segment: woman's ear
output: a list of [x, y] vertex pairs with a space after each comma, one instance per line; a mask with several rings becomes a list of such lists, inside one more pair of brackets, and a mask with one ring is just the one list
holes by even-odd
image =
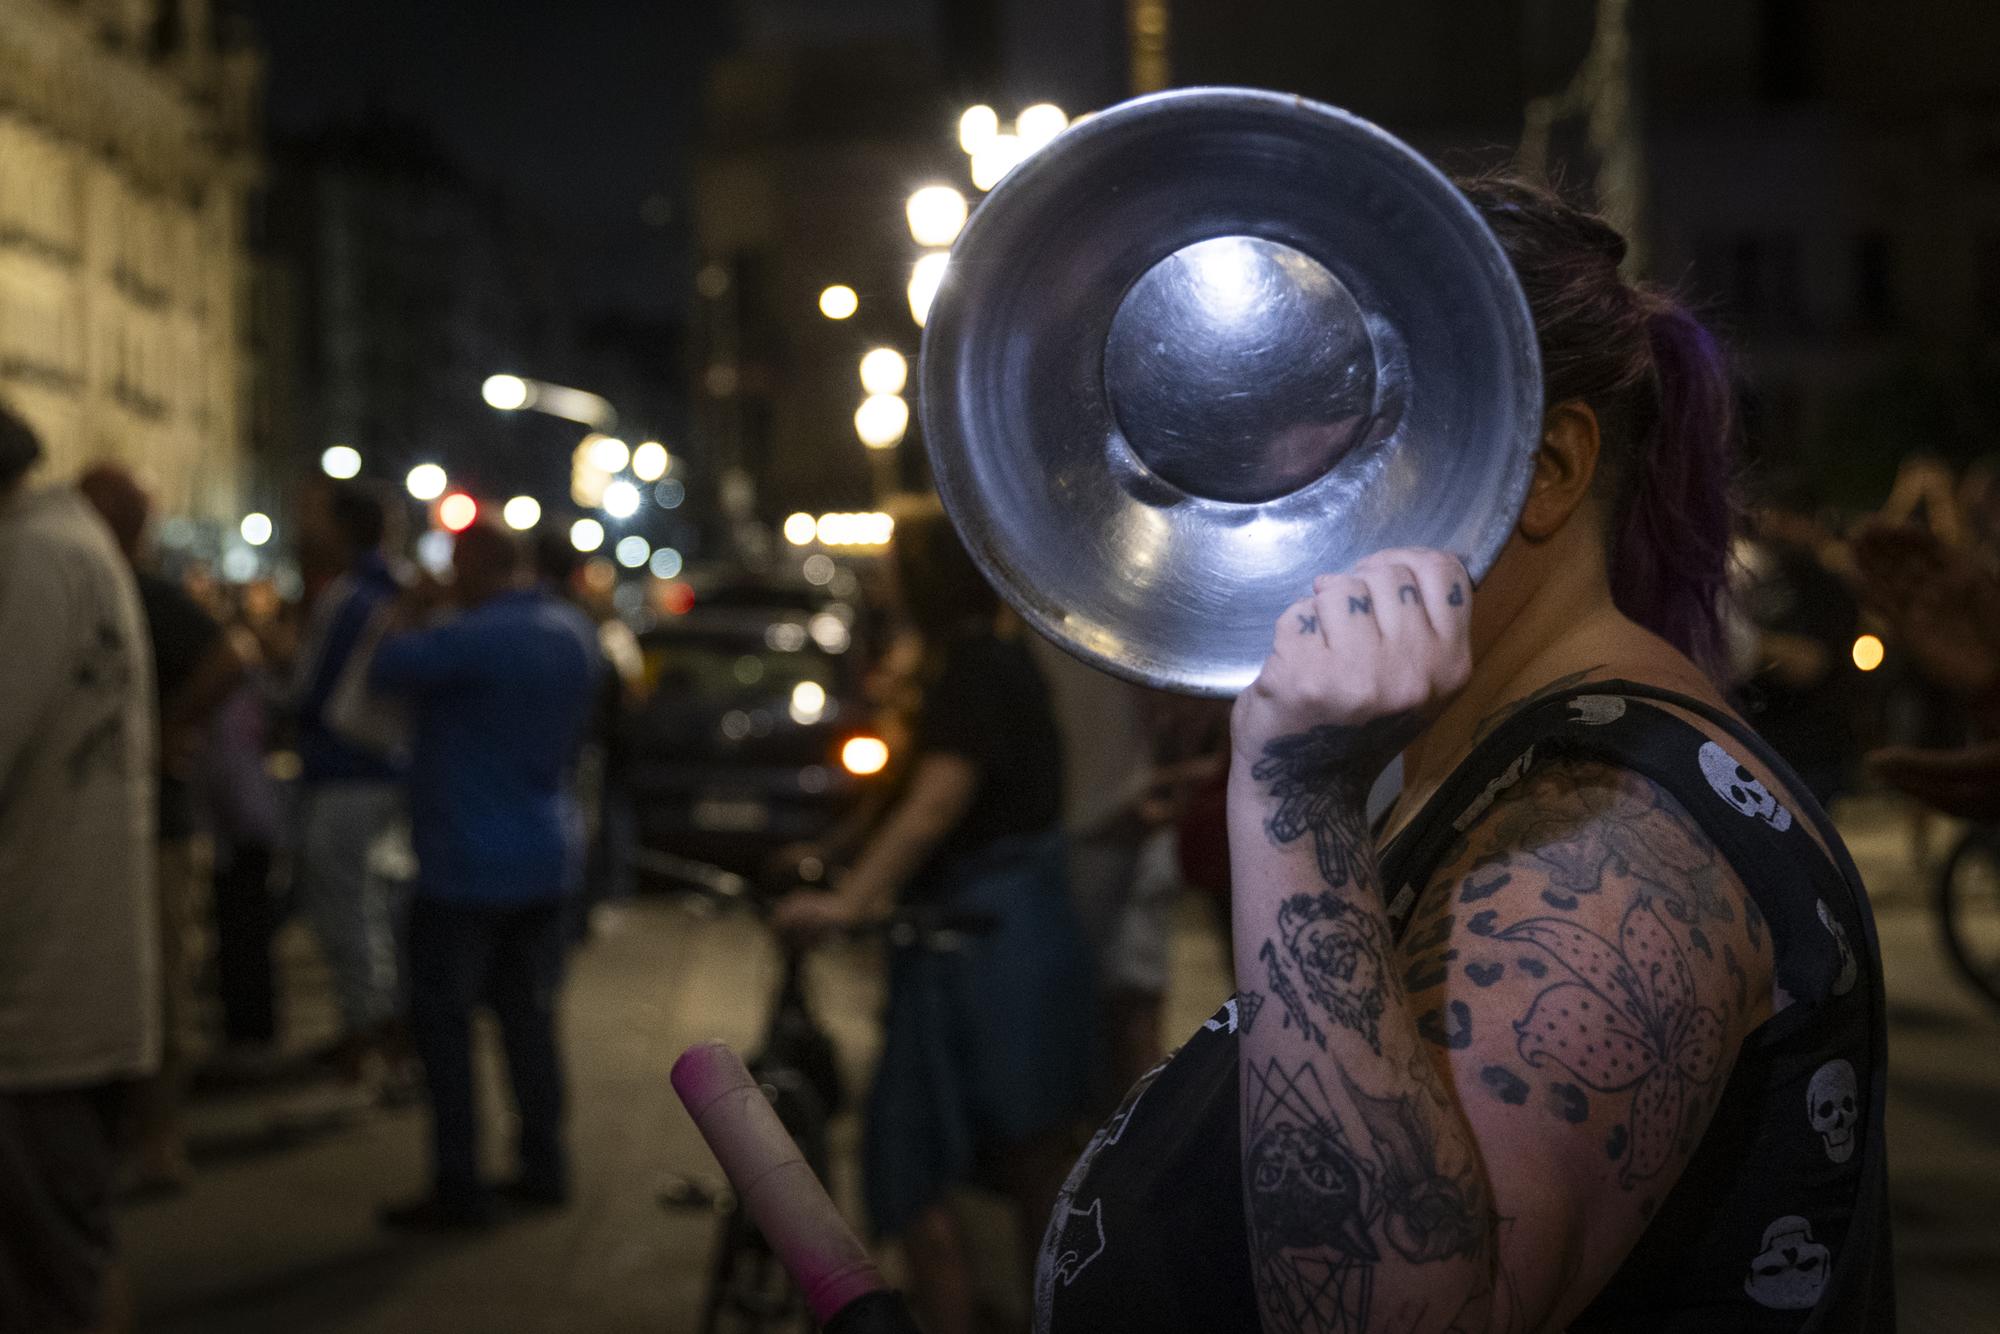
[[1545, 414], [1543, 435], [1536, 457], [1528, 495], [1517, 528], [1528, 541], [1543, 541], [1553, 536], [1565, 526], [1587, 498], [1597, 470], [1601, 445], [1598, 420], [1592, 408], [1579, 399], [1553, 405]]

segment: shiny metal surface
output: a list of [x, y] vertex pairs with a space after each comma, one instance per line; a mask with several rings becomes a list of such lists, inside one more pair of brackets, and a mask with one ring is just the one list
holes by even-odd
[[1504, 544], [1525, 493], [1542, 410], [1533, 324], [1504, 255], [1469, 203], [1415, 152], [1374, 126], [1327, 106], [1251, 89], [1193, 89], [1154, 95], [1112, 108], [1067, 131], [1000, 182], [962, 231], [926, 325], [920, 376], [924, 429], [938, 488], [969, 549], [1005, 597], [1039, 630], [1087, 661], [1144, 684], [1202, 694], [1234, 694], [1266, 656], [1275, 617], [1321, 574], [1387, 546], [1424, 545], [1459, 552], [1479, 578]]
[[1112, 317], [1105, 352], [1105, 393], [1125, 443], [1148, 469], [1194, 497], [1243, 502], [1274, 500], [1326, 475], [1361, 437], [1374, 414], [1375, 350], [1359, 305], [1331, 272], [1300, 251], [1268, 240], [1232, 235], [1200, 241], [1163, 259], [1135, 282]]

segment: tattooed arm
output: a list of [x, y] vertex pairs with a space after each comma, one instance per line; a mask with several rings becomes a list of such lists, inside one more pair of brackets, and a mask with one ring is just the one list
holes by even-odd
[[1324, 796], [1339, 784], [1294, 783], [1290, 759], [1277, 752], [1234, 793], [1232, 844], [1249, 849], [1236, 863], [1239, 986], [1266, 999], [1243, 1032], [1244, 1142], [1254, 1257], [1267, 1331], [1559, 1329], [1601, 1288], [1632, 1246], [1699, 1141], [1744, 1033], [1769, 1013], [1772, 959], [1755, 907], [1686, 812], [1647, 779], [1600, 765], [1553, 763], [1501, 794], [1425, 892], [1402, 947], [1391, 949], [1357, 804]]
[[1773, 964], [1770, 941], [1754, 902], [1704, 833], [1673, 797], [1644, 777], [1608, 765], [1567, 760], [1543, 765], [1497, 796], [1423, 893], [1397, 961], [1420, 1031], [1455, 1089], [1487, 1170], [1497, 1215], [1510, 1221], [1494, 1257], [1511, 1281], [1513, 1310], [1494, 1330], [1561, 1328], [1600, 1290], [1631, 1249], [1699, 1143], [1745, 1035], [1772, 1012]]
[[1362, 1331], [1518, 1331], [1560, 1327], [1593, 1296], [1628, 1251], [1699, 1137], [1741, 1038], [1769, 996], [1769, 960], [1752, 906], [1682, 811], [1631, 775], [1551, 769], [1491, 806], [1425, 897], [1403, 945], [1393, 945], [1362, 810], [1362, 782], [1414, 731], [1417, 716], [1463, 681], [1462, 570], [1421, 553], [1389, 553], [1317, 586], [1314, 599], [1287, 612], [1262, 675], [1237, 703], [1229, 807], [1239, 1021], [1243, 1175], [1253, 1272], [1266, 1334]]
[[1460, 1308], [1490, 1286], [1495, 1251], [1492, 1195], [1470, 1124], [1429, 1053], [1401, 980], [1402, 964], [1391, 941], [1358, 791], [1339, 776], [1359, 738], [1349, 729], [1328, 727], [1272, 742], [1260, 764], [1236, 766], [1231, 778], [1230, 811], [1241, 1073], [1244, 1186], [1255, 1281], [1267, 1334], [1447, 1329]]

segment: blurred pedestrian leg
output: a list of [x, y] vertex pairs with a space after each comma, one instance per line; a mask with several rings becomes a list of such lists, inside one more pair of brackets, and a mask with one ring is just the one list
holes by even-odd
[[295, 894], [300, 909], [315, 931], [333, 979], [345, 1035], [339, 1053], [343, 1075], [358, 1082], [366, 1075], [367, 1058], [381, 1033], [397, 1016], [397, 973], [390, 885], [370, 868], [370, 850], [387, 833], [402, 808], [402, 792], [396, 783], [354, 781], [314, 784], [302, 794]]
[[563, 1084], [554, 1026], [564, 941], [562, 904], [554, 902], [515, 908], [470, 905], [420, 898], [412, 905], [409, 924], [409, 974], [412, 1033], [423, 1065], [433, 1113], [434, 1201], [444, 1214], [475, 1220], [491, 1208], [490, 1195], [480, 1176], [471, 1030], [473, 1011], [484, 1001], [498, 1019], [519, 1121], [517, 1148], [518, 1174], [510, 1193], [554, 1205], [567, 1198], [569, 1181], [562, 1141]]
[[142, 1193], [184, 1189], [191, 1170], [186, 1151], [182, 1107], [196, 1054], [202, 1043], [198, 986], [205, 971], [207, 938], [204, 928], [211, 848], [205, 837], [160, 840], [155, 858], [160, 952], [162, 1055], [159, 1073], [136, 1087], [133, 1101], [138, 1122], [132, 1188]]
[[214, 839], [213, 920], [216, 943], [216, 974], [226, 1045], [232, 1058], [268, 1059], [278, 1036], [272, 943], [279, 921], [270, 879], [284, 824], [278, 787], [267, 766], [269, 710], [278, 690], [264, 661], [263, 645], [241, 618], [228, 629], [239, 656], [251, 668], [216, 712], [202, 768], [202, 793]]
[[277, 1039], [277, 1014], [271, 945], [277, 929], [276, 903], [269, 887], [274, 853], [268, 842], [235, 842], [218, 846], [214, 879], [214, 915], [216, 926], [216, 968], [225, 1040], [232, 1049], [266, 1048]]

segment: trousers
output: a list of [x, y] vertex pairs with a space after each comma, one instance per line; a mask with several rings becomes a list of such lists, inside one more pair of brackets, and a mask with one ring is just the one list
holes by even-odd
[[391, 886], [371, 868], [370, 853], [403, 809], [400, 784], [377, 782], [337, 782], [312, 785], [302, 794], [295, 878], [297, 904], [313, 928], [330, 969], [344, 1025], [349, 1033], [363, 1033], [397, 1014], [397, 964]]
[[564, 1083], [556, 1029], [556, 1003], [561, 981], [564, 944], [564, 906], [560, 900], [525, 906], [476, 906], [418, 896], [411, 905], [407, 940], [411, 1031], [424, 1070], [431, 1111], [434, 1185], [439, 1199], [456, 1204], [477, 1204], [486, 1194], [479, 1175], [479, 1133], [472, 1051], [472, 1017], [483, 1003], [498, 1020], [518, 1122], [516, 1154], [520, 1182], [543, 1192], [561, 1193], [569, 1183], [562, 1134]]

